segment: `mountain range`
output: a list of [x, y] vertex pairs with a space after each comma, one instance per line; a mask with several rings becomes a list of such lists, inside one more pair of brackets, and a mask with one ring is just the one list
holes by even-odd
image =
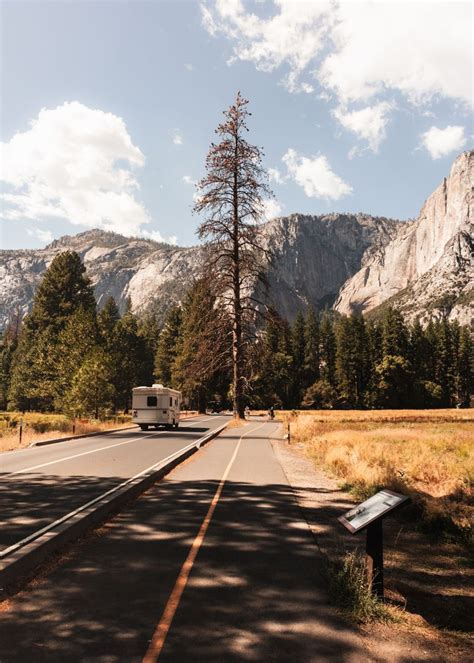
[[[288, 320], [312, 305], [315, 309], [332, 308], [343, 314], [355, 312], [376, 314], [388, 304], [396, 305], [408, 320], [445, 316], [472, 325], [474, 292], [474, 242], [473, 175], [474, 151], [465, 151], [456, 158], [449, 174], [425, 202], [416, 220], [404, 221], [361, 214], [332, 214], [316, 216], [296, 214], [271, 220], [264, 226], [264, 242], [274, 257], [267, 269], [270, 302]], [[151, 308], [163, 314], [171, 304], [180, 300], [198, 270], [202, 254], [201, 246], [177, 247], [141, 238], [132, 238], [100, 230], [91, 230], [72, 236], [64, 236], [40, 250], [0, 250], [0, 327], [4, 327], [13, 310], [28, 311], [44, 271], [59, 252], [69, 249], [77, 251], [86, 265], [99, 305], [112, 294], [122, 308], [129, 297], [134, 311], [141, 313]]]

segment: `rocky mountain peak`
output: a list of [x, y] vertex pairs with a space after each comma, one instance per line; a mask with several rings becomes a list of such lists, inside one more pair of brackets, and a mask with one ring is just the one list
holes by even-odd
[[[343, 285], [335, 306], [339, 312], [347, 314], [352, 311], [365, 312], [380, 306], [383, 302], [390, 300], [403, 308], [407, 318], [447, 315], [469, 322], [473, 319], [469, 293], [472, 289], [474, 278], [474, 260], [471, 247], [473, 234], [473, 177], [474, 151], [465, 151], [455, 160], [449, 174], [426, 200], [415, 223], [400, 225], [391, 242], [387, 243], [381, 252], [370, 254], [359, 271]], [[437, 301], [448, 293], [451, 309], [446, 312], [446, 305], [438, 306]]]
[[[472, 180], [474, 152], [468, 150], [456, 159], [448, 176], [425, 202], [417, 220], [404, 221], [365, 214], [332, 213], [318, 216], [298, 213], [270, 220], [264, 227], [264, 241], [273, 254], [272, 263], [267, 267], [271, 304], [284, 316], [290, 319], [309, 306], [319, 309], [333, 307], [342, 313], [365, 312], [377, 309], [388, 301], [400, 307], [407, 318], [446, 315], [468, 323], [472, 316], [473, 282], [473, 208]], [[141, 238], [132, 238], [101, 230], [90, 230], [74, 236], [64, 236], [41, 250], [0, 251], [0, 328], [5, 325], [12, 310], [28, 311], [41, 276], [54, 257], [61, 251], [71, 248], [81, 255], [93, 284], [99, 305], [109, 296], [113, 296], [122, 308], [129, 297], [137, 313], [152, 308], [163, 314], [172, 303], [181, 301], [200, 264], [201, 250], [199, 246], [185, 248], [168, 245]]]

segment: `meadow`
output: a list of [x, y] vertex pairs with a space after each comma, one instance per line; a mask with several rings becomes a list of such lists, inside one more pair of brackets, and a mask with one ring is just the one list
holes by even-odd
[[[16, 412], [0, 412], [0, 452], [28, 447], [33, 442], [70, 436], [71, 434], [80, 435], [130, 425], [130, 415], [118, 415], [110, 418], [105, 421], [98, 421], [86, 419], [79, 419], [73, 420], [65, 415], [31, 412], [24, 413]], [[20, 443], [20, 424], [21, 420], [23, 423], [22, 438]]]
[[356, 500], [363, 500], [384, 487], [409, 495], [411, 499], [410, 511], [427, 531], [468, 541], [472, 539], [474, 508], [472, 493], [474, 477], [474, 414], [472, 410], [435, 410], [305, 411], [280, 414], [280, 418], [291, 426], [291, 442], [301, 444], [309, 458], [339, 480], [342, 488], [350, 491]]

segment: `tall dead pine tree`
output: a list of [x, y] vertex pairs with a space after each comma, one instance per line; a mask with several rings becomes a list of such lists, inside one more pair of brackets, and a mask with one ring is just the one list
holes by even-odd
[[255, 283], [261, 274], [261, 258], [264, 251], [261, 241], [259, 223], [264, 217], [264, 198], [272, 195], [268, 187], [266, 172], [262, 166], [262, 151], [245, 140], [247, 118], [250, 114], [247, 109], [248, 101], [243, 98], [239, 92], [233, 105], [223, 113], [225, 118], [215, 131], [221, 140], [216, 144], [212, 143], [206, 159], [206, 175], [198, 184], [198, 198], [194, 208], [196, 212], [205, 214], [206, 218], [198, 228], [198, 237], [204, 240], [208, 251], [207, 270], [219, 287], [220, 298], [230, 315], [232, 332], [233, 408], [235, 417], [244, 417], [244, 376], [245, 345], [248, 340], [246, 330], [258, 305], [252, 296]]

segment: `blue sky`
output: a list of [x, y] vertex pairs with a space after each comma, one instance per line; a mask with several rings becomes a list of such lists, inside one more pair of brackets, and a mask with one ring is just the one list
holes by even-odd
[[203, 175], [205, 155], [222, 113], [239, 90], [251, 101], [250, 141], [263, 146], [275, 199], [268, 208], [268, 214], [362, 212], [404, 219], [416, 217], [425, 199], [447, 174], [455, 155], [472, 145], [472, 38], [470, 34], [470, 3], [305, 3], [282, 0], [262, 2], [215, 0], [204, 2], [60, 2], [22, 2], [1, 1], [2, 22], [1, 85], [2, 196], [0, 241], [3, 248], [43, 247], [52, 238], [97, 227], [175, 241], [183, 246], [194, 243], [198, 218], [191, 214], [195, 181]]

